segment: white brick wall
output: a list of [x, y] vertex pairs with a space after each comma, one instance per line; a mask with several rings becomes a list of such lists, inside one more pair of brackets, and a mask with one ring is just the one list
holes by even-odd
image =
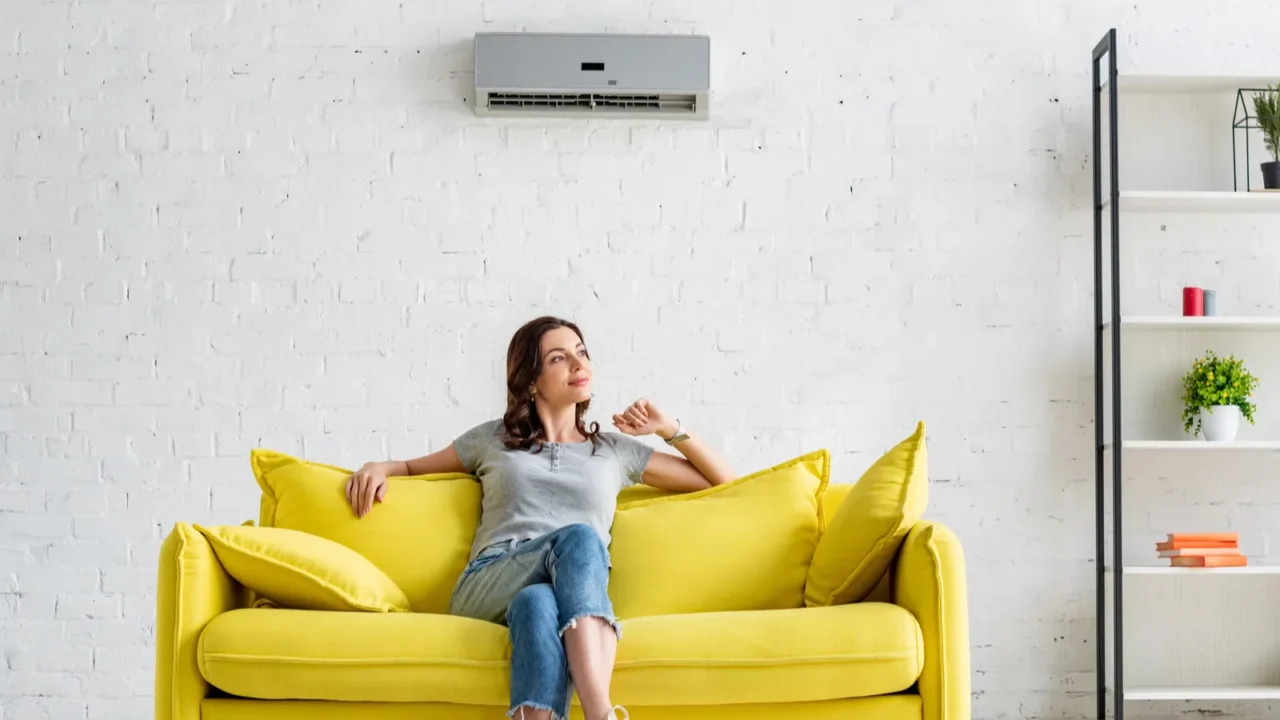
[[[159, 540], [175, 520], [231, 524], [257, 515], [246, 452], [262, 445], [338, 464], [424, 453], [502, 408], [501, 357], [513, 328], [543, 310], [577, 318], [585, 328], [601, 374], [596, 417], [647, 394], [721, 445], [743, 472], [822, 445], [834, 450], [837, 479], [848, 482], [920, 417], [931, 423], [933, 514], [960, 533], [970, 562], [975, 718], [1081, 718], [1093, 710], [1091, 330], [1089, 50], [1107, 27], [1118, 25], [1127, 69], [1274, 72], [1278, 8], [1266, 0], [1220, 5], [1178, 1], [874, 0], [863, 2], [492, 0], [473, 2], [334, 0], [8, 0], [0, 5], [0, 694], [0, 720], [149, 717], [156, 557]], [[703, 32], [714, 37], [712, 122], [482, 121], [470, 113], [471, 32], [513, 30]], [[1273, 262], [1237, 265], [1244, 300], [1274, 304]], [[1226, 498], [1238, 527], [1265, 526], [1265, 506], [1246, 495]]]

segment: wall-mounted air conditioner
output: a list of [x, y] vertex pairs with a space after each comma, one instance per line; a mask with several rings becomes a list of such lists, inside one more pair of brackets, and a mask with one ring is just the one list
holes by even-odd
[[476, 33], [475, 38], [475, 111], [478, 115], [604, 117], [707, 119], [710, 79], [710, 37], [692, 35], [637, 35], [506, 33]]

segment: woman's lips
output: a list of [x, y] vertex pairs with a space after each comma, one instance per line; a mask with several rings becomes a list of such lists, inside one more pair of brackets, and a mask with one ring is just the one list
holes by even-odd
[[589, 380], [588, 378], [584, 378], [577, 380], [572, 381], [568, 384], [575, 387], [579, 387], [583, 386], [587, 384]]

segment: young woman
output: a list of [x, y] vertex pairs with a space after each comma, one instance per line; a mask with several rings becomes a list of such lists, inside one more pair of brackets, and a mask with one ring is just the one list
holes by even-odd
[[[367, 464], [347, 481], [347, 496], [357, 516], [363, 517], [375, 502], [386, 501], [387, 477], [452, 472], [472, 472], [483, 485], [482, 513], [470, 557], [453, 593], [450, 613], [508, 625], [512, 647], [510, 716], [531, 720], [567, 719], [571, 690], [576, 687], [586, 720], [613, 720], [627, 712], [610, 701], [610, 682], [620, 631], [607, 593], [610, 532], [619, 490], [637, 482], [672, 491], [693, 491], [724, 483], [736, 477], [725, 459], [648, 400], [640, 399], [612, 418], [618, 433], [600, 432], [598, 423], [583, 420], [590, 404], [593, 367], [579, 327], [565, 320], [542, 316], [521, 327], [510, 341], [507, 357], [507, 407], [503, 417], [472, 428], [442, 450], [417, 459]], [[657, 452], [633, 438], [655, 433], [684, 456]]]

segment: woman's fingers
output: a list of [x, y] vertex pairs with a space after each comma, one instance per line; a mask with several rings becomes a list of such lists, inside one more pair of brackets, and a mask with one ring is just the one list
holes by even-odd
[[367, 475], [360, 473], [357, 477], [355, 486], [353, 492], [353, 509], [356, 513], [357, 517], [363, 517], [366, 512], [364, 505], [364, 497], [370, 480]]
[[371, 477], [366, 484], [363, 501], [363, 510], [361, 515], [367, 514], [371, 509], [375, 493], [377, 489], [376, 484]]
[[348, 478], [344, 490], [347, 500], [357, 517], [362, 517], [370, 511], [375, 500], [379, 502], [384, 500], [387, 488], [386, 478], [374, 473], [367, 472], [362, 469]]

